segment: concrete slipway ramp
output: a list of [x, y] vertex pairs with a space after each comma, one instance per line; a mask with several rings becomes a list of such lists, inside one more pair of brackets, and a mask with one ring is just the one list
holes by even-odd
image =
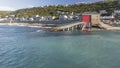
[[105, 29], [108, 30], [120, 30], [120, 27], [115, 27], [105, 24], [102, 22], [100, 22], [100, 27]]

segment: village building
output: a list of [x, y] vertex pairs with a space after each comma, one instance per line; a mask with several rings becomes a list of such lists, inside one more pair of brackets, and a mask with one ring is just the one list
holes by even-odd
[[120, 10], [116, 10], [115, 9], [114, 14], [116, 20], [120, 20]]
[[59, 18], [59, 20], [68, 20], [68, 16], [66, 15], [60, 15]]
[[82, 22], [85, 22], [91, 26], [98, 25], [99, 24], [101, 20], [100, 19], [100, 14], [96, 13], [88, 13], [86, 14], [82, 14]]

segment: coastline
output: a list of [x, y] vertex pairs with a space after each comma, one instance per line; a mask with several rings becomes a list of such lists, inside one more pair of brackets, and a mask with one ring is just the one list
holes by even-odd
[[35, 24], [23, 23], [0, 23], [0, 25], [4, 25], [15, 26], [45, 26], [43, 24], [39, 24], [33, 23]]
[[[41, 28], [39, 27], [48, 28], [52, 28], [54, 27], [48, 25], [52, 25], [53, 25], [55, 24], [51, 24], [47, 25], [49, 24], [45, 24], [35, 23], [0, 23], [0, 25], [4, 25], [13, 26], [21, 26], [28, 27], [32, 27]], [[102, 26], [99, 26], [103, 29], [97, 28], [92, 27], [90, 31], [94, 31], [107, 30], [120, 30], [120, 27], [115, 27], [105, 24], [102, 22], [99, 24]]]
[[42, 27], [47, 28], [52, 28], [46, 25], [46, 24], [34, 23], [0, 23], [0, 25], [4, 25], [13, 26], [17, 26], [30, 27], [34, 27], [38, 28]]

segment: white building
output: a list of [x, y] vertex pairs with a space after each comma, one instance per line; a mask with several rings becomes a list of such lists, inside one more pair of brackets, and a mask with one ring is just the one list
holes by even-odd
[[0, 18], [0, 21], [2, 21], [6, 20], [6, 18]]
[[114, 13], [120, 13], [120, 10], [115, 10]]
[[53, 20], [55, 19], [55, 16], [48, 16], [48, 18], [47, 16], [48, 20], [52, 21]]
[[120, 10], [115, 10], [114, 13], [115, 18], [120, 20]]
[[45, 17], [42, 16], [39, 20], [40, 21], [45, 21]]
[[105, 10], [100, 10], [100, 14], [106, 14], [108, 12]]
[[41, 19], [39, 15], [35, 15], [31, 17], [31, 21], [39, 21]]
[[103, 20], [107, 20], [114, 19], [114, 18], [113, 14], [112, 16], [101, 16], [100, 19]]
[[66, 15], [60, 15], [59, 18], [59, 20], [67, 20], [68, 18], [68, 16]]
[[34, 21], [34, 18], [31, 17], [30, 19], [29, 17], [29, 21]]
[[20, 21], [25, 21], [27, 20], [23, 17], [18, 19], [20, 19]]
[[74, 16], [68, 16], [68, 20], [73, 20]]

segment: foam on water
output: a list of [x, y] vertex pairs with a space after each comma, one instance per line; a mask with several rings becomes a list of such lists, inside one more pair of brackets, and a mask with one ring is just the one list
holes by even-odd
[[35, 32], [40, 32], [44, 30], [38, 30]]

